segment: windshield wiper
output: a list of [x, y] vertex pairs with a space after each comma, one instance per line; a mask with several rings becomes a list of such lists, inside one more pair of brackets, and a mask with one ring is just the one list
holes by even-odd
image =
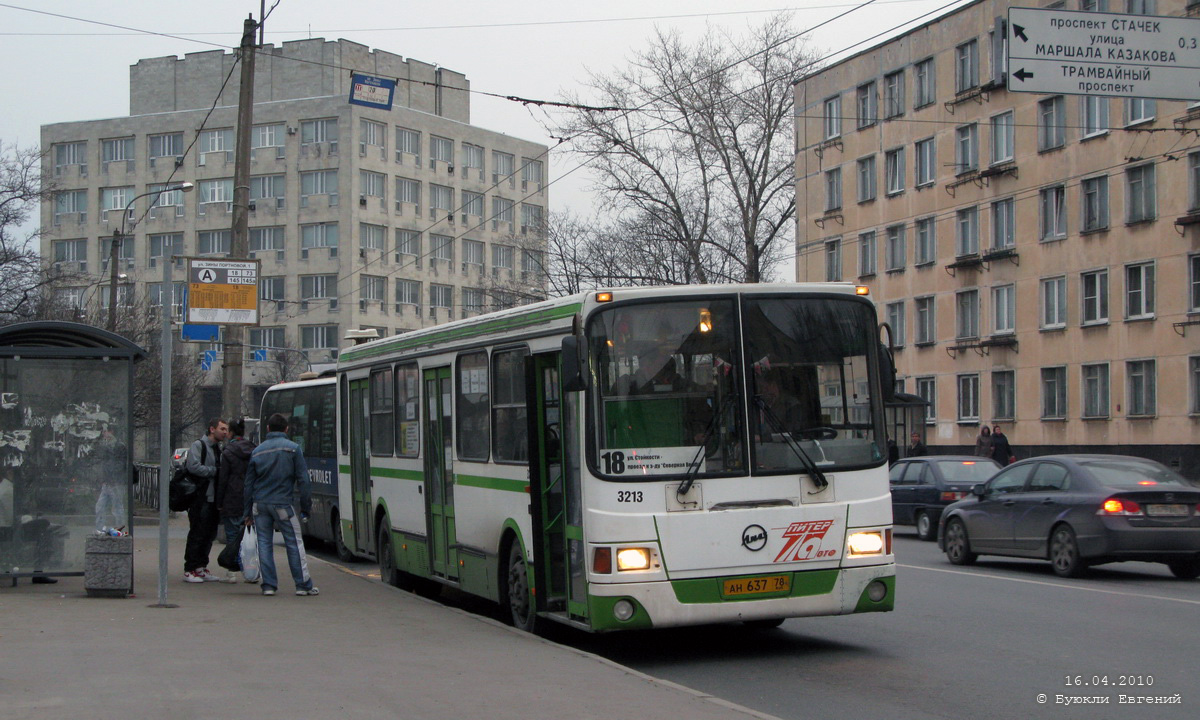
[[802, 464], [810, 475], [817, 489], [809, 494], [815, 494], [824, 490], [829, 484], [826, 478], [811, 458], [798, 444], [785, 429], [782, 422], [768, 406], [761, 395], [755, 395], [754, 403], [762, 412], [772, 427], [772, 429], [783, 437], [787, 445], [800, 460]]
[[[719, 422], [722, 410], [721, 411], [715, 405], [713, 415], [701, 439], [699, 448], [690, 465], [684, 480], [677, 488], [677, 499], [687, 494], [694, 483], [699, 472], [701, 459], [705, 451], [707, 444]], [[735, 392], [727, 400], [727, 405], [736, 402], [738, 396]]]

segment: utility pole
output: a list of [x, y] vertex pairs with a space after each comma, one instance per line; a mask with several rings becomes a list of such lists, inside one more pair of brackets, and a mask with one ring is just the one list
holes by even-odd
[[[245, 20], [240, 48], [241, 67], [235, 153], [233, 221], [230, 259], [246, 259], [248, 255], [248, 229], [250, 154], [253, 114], [253, 87], [256, 50], [255, 35], [258, 25], [251, 16]], [[228, 422], [243, 416], [242, 399], [242, 386], [244, 355], [244, 328], [239, 325], [225, 325], [223, 372], [223, 413]]]
[[[110, 250], [109, 264], [110, 270], [109, 304], [107, 318], [107, 330], [115, 333], [115, 316], [118, 293], [117, 292], [117, 284], [119, 279], [118, 268], [119, 249], [122, 241], [122, 234], [120, 230], [114, 230]], [[123, 212], [128, 214], [128, 207]]]

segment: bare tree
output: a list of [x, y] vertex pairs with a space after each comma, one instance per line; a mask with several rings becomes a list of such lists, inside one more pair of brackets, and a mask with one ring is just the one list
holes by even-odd
[[40, 175], [42, 153], [33, 148], [23, 149], [0, 143], [0, 323], [19, 321], [31, 316], [41, 289], [53, 280], [43, 265], [36, 243], [41, 234], [39, 230], [26, 230], [22, 228], [42, 200], [50, 199], [53, 187], [43, 184]]
[[610, 214], [607, 233], [638, 233], [627, 240], [643, 252], [628, 257], [622, 277], [630, 283], [758, 282], [769, 277], [792, 241], [794, 220], [792, 80], [811, 67], [813, 58], [789, 26], [788, 15], [777, 15], [742, 39], [712, 32], [690, 46], [672, 32], [659, 31], [645, 50], [637, 54], [627, 68], [608, 75], [592, 75], [589, 85], [602, 104], [626, 109], [618, 114], [582, 109], [573, 113], [562, 129], [593, 169], [597, 188], [607, 200], [603, 209]]

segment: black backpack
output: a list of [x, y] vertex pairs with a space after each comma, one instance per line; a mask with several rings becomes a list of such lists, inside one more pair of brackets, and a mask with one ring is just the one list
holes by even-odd
[[[186, 470], [186, 462], [176, 469], [169, 483], [169, 497], [168, 506], [171, 511], [185, 511], [192, 505], [201, 486], [201, 482], [207, 487], [207, 479], [197, 479]], [[201, 440], [201, 464], [206, 463], [207, 451], [207, 445]]]

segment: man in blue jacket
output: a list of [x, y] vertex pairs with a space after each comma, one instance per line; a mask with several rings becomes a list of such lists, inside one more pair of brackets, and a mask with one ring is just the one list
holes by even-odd
[[310, 577], [301, 533], [300, 520], [292, 503], [294, 492], [299, 489], [302, 518], [306, 519], [311, 510], [311, 488], [305, 459], [298, 445], [286, 438], [287, 419], [277, 412], [268, 418], [266, 439], [251, 454], [244, 477], [244, 524], [248, 527], [253, 523], [257, 533], [262, 595], [269, 596], [277, 594], [278, 582], [273, 552], [273, 532], [277, 528], [284, 537], [289, 566], [299, 597], [319, 594]]

